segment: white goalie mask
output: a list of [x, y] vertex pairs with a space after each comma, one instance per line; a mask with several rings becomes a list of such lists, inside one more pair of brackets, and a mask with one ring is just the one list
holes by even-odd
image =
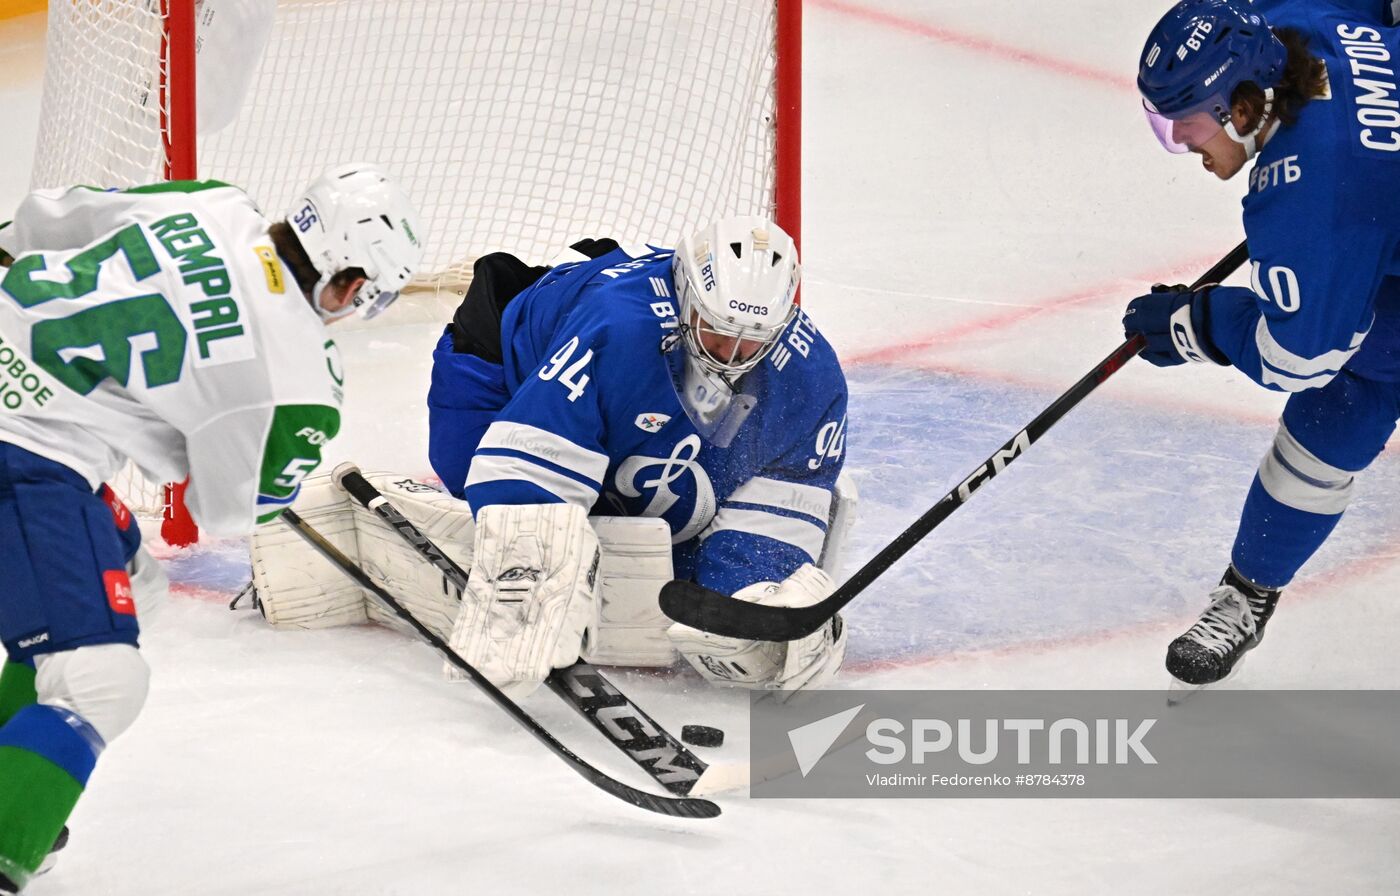
[[766, 358], [796, 312], [794, 301], [800, 275], [797, 251], [791, 237], [776, 224], [759, 216], [724, 218], [684, 241], [673, 256], [673, 275], [678, 298], [678, 338], [669, 346], [668, 361], [680, 403], [701, 435], [719, 447], [726, 447], [756, 404], [754, 395], [740, 393], [740, 379]]
[[[334, 320], [357, 311], [365, 319], [373, 318], [386, 309], [411, 280], [418, 267], [423, 253], [416, 211], [401, 189], [373, 164], [353, 163], [335, 167], [311, 183], [293, 205], [285, 218], [321, 277], [313, 290], [312, 304], [323, 319]], [[367, 281], [342, 311], [329, 313], [320, 307], [321, 292], [337, 272], [358, 266], [366, 272]]]

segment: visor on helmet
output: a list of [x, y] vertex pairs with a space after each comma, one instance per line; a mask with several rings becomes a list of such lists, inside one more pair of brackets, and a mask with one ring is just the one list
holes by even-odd
[[372, 284], [367, 282], [355, 296], [354, 303], [362, 318], [367, 320], [375, 317], [383, 312], [399, 298], [399, 291], [382, 289]]
[[1225, 99], [1217, 95], [1203, 103], [1168, 116], [1158, 112], [1149, 101], [1143, 100], [1144, 111], [1150, 127], [1162, 146], [1170, 152], [1178, 154], [1198, 149], [1221, 132], [1229, 121], [1229, 106]]

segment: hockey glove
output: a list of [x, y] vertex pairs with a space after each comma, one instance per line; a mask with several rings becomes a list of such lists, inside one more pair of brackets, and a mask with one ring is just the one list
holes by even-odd
[[1141, 334], [1148, 340], [1140, 355], [1153, 365], [1161, 367], [1173, 366], [1188, 362], [1209, 362], [1228, 365], [1228, 360], [1211, 340], [1209, 329], [1209, 300], [1212, 286], [1195, 291], [1183, 285], [1168, 286], [1156, 283], [1150, 293], [1132, 300], [1128, 305], [1122, 321], [1126, 338]]

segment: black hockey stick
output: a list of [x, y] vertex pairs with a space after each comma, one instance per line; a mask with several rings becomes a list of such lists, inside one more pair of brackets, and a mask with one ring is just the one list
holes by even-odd
[[[580, 661], [565, 669], [555, 669], [546, 680], [546, 684], [663, 787], [679, 795], [688, 795], [708, 766], [626, 696], [591, 664]], [[353, 463], [343, 463], [332, 472], [332, 481], [377, 516], [444, 576], [460, 596], [467, 588], [468, 573], [415, 526], [371, 483]]]
[[662, 796], [636, 789], [605, 774], [584, 761], [561, 743], [535, 720], [405, 609], [396, 599], [370, 579], [360, 568], [291, 509], [282, 512], [281, 518], [328, 560], [412, 627], [450, 662], [465, 673], [486, 695], [572, 769], [596, 787], [634, 806], [668, 816], [687, 818], [713, 818], [721, 814], [717, 804], [702, 799]]
[[[671, 581], [661, 589], [660, 606], [669, 618], [692, 627], [728, 637], [785, 642], [814, 633], [991, 479], [1025, 451], [1068, 412], [1144, 348], [1146, 338], [1138, 334], [1123, 343], [1025, 427], [824, 600], [809, 607], [787, 608], [744, 602], [687, 581]], [[1197, 280], [1191, 289], [1222, 281], [1248, 258], [1246, 243], [1242, 242]]]

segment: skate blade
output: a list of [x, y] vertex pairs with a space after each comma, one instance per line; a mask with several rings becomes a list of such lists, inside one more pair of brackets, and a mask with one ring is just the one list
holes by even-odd
[[1204, 690], [1218, 686], [1230, 681], [1238, 676], [1250, 651], [1246, 651], [1236, 662], [1234, 666], [1226, 676], [1216, 682], [1200, 685], [1194, 685], [1183, 682], [1171, 675], [1166, 696], [1166, 706], [1171, 707], [1180, 706], [1196, 694]]

